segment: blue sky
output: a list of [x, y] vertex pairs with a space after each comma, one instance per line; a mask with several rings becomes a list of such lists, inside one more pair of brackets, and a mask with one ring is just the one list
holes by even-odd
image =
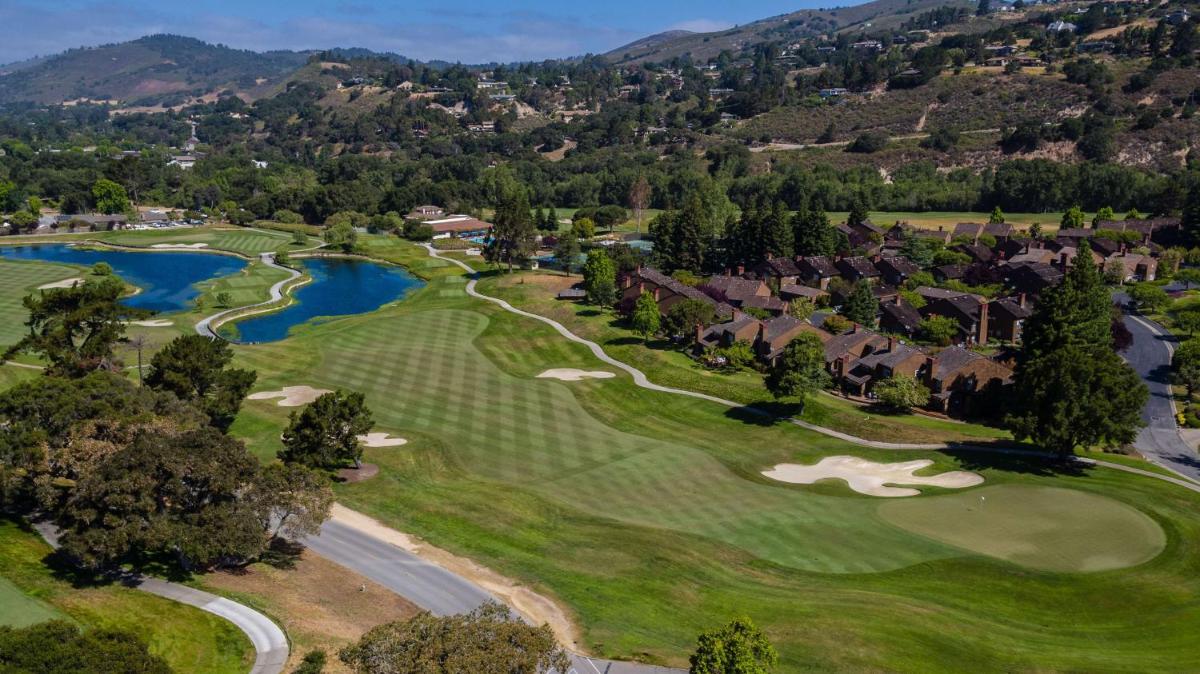
[[[91, 0], [0, 0], [0, 24], [6, 27], [0, 46], [0, 64], [57, 52], [70, 47], [118, 42], [153, 33], [170, 32], [255, 50], [361, 46], [382, 51], [394, 51], [414, 58], [474, 62], [542, 59], [603, 52], [643, 36], [668, 29], [715, 30], [819, 4], [819, 0], [757, 0], [748, 3], [725, 0], [615, 0], [580, 2], [565, 0], [458, 0], [452, 3], [424, 0], [373, 2], [366, 0]], [[835, 4], [857, 4], [851, 0]]]

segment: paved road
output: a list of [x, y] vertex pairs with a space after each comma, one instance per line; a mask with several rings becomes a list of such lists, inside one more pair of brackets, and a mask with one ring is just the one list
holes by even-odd
[[[269, 290], [270, 299], [261, 303], [228, 309], [204, 318], [195, 324], [195, 329], [198, 334], [213, 338], [220, 338], [213, 326], [214, 322], [219, 326], [221, 319], [236, 312], [242, 312], [248, 309], [262, 307], [264, 311], [269, 307], [283, 299], [283, 288], [302, 274], [298, 270], [283, 266], [276, 263], [274, 253], [261, 253], [260, 258], [265, 265], [288, 272], [289, 277], [272, 285]], [[244, 315], [251, 315], [258, 312], [251, 311]]]
[[[437, 615], [450, 615], [468, 612], [488, 600], [497, 599], [468, 580], [393, 544], [338, 520], [332, 519], [324, 524], [318, 536], [307, 538], [303, 542], [309, 550], [346, 568], [353, 570]], [[572, 654], [574, 671], [566, 674], [678, 674], [679, 670], [640, 664], [602, 660]]]
[[[1195, 480], [1200, 480], [1200, 455], [1180, 437], [1175, 419], [1175, 408], [1169, 380], [1171, 360], [1176, 340], [1162, 327], [1144, 317], [1126, 314], [1124, 324], [1133, 336], [1133, 343], [1122, 355], [1139, 374], [1150, 390], [1150, 396], [1141, 416], [1147, 424], [1140, 432], [1134, 445], [1148, 460]], [[1113, 297], [1125, 307], [1129, 297], [1118, 292]]]
[[[257, 656], [249, 674], [280, 674], [283, 670], [289, 655], [289, 646], [286, 636], [276, 624], [264, 615], [246, 606], [204, 591], [159, 579], [142, 576], [134, 576], [122, 579], [122, 584], [168, 599], [190, 605], [228, 620], [246, 635], [255, 649]], [[50, 522], [37, 522], [32, 525], [52, 547], [57, 547], [58, 531]]]

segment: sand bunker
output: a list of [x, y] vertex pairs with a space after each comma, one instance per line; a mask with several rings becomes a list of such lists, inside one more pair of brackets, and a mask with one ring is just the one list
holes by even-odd
[[407, 443], [406, 439], [391, 436], [385, 432], [374, 432], [363, 435], [356, 436], [358, 440], [368, 447], [392, 447], [401, 446]]
[[294, 407], [304, 405], [312, 402], [322, 395], [331, 391], [324, 389], [318, 389], [308, 386], [289, 386], [277, 391], [266, 391], [254, 393], [247, 397], [251, 400], [267, 400], [281, 397], [277, 404], [283, 407]]
[[833, 478], [845, 480], [851, 489], [863, 494], [884, 497], [903, 497], [919, 495], [919, 490], [907, 488], [889, 487], [884, 484], [927, 485], [948, 488], [965, 488], [983, 483], [983, 477], [975, 473], [963, 471], [952, 471], [930, 476], [914, 476], [914, 472], [932, 465], [931, 460], [918, 460], [896, 463], [878, 463], [851, 456], [832, 456], [824, 458], [815, 465], [779, 464], [771, 470], [762, 472], [766, 477], [785, 482], [801, 484], [811, 484], [820, 480]]
[[68, 288], [72, 287], [77, 283], [83, 282], [84, 279], [77, 277], [73, 277], [37, 286], [39, 290], [62, 288]]
[[615, 374], [605, 371], [587, 371], [571, 368], [557, 368], [546, 370], [538, 375], [537, 378], [550, 379], [557, 379], [563, 381], [580, 381], [587, 378], [605, 379], [615, 377]]
[[208, 243], [197, 243], [185, 244], [181, 243], [177, 244], [161, 243], [150, 245], [151, 248], [163, 249], [164, 248], [189, 249], [208, 248]]
[[152, 320], [147, 320], [133, 321], [128, 324], [143, 327], [168, 327], [173, 326], [173, 322], [165, 319], [156, 319]]

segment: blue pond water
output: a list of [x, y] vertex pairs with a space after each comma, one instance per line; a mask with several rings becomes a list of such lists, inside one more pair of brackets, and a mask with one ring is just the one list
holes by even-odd
[[198, 293], [195, 284], [212, 278], [230, 275], [239, 272], [248, 262], [235, 257], [206, 253], [175, 252], [149, 253], [109, 250], [87, 250], [60, 244], [25, 246], [0, 246], [0, 259], [45, 261], [90, 266], [99, 262], [107, 262], [122, 279], [142, 289], [140, 293], [124, 300], [125, 304], [133, 307], [167, 313], [189, 309]]
[[276, 341], [285, 338], [292, 327], [308, 322], [315, 318], [340, 316], [370, 312], [389, 302], [402, 298], [406, 293], [423, 285], [422, 281], [398, 267], [357, 260], [330, 258], [310, 258], [302, 261], [313, 281], [292, 292], [296, 302], [281, 311], [250, 318], [233, 324], [238, 341], [249, 343]]

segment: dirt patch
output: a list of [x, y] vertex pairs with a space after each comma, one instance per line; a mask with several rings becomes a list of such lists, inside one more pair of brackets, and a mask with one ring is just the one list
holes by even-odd
[[62, 288], [68, 288], [72, 287], [77, 283], [82, 283], [84, 279], [77, 277], [73, 277], [37, 286], [39, 290]]
[[294, 645], [286, 671], [291, 671], [307, 652], [323, 647], [330, 656], [325, 672], [350, 672], [337, 660], [336, 651], [354, 641], [371, 628], [382, 623], [408, 619], [421, 610], [402, 597], [356, 573], [310, 552], [303, 551], [292, 568], [275, 568], [262, 563], [234, 572], [215, 572], [204, 577], [205, 585], [227, 592], [252, 595], [265, 603], [264, 608], [286, 631]]
[[324, 389], [318, 389], [308, 386], [289, 386], [277, 391], [266, 391], [254, 393], [248, 396], [248, 400], [267, 400], [281, 397], [277, 404], [282, 407], [295, 407], [307, 404], [312, 402], [322, 395], [331, 391]]
[[363, 435], [357, 436], [358, 440], [367, 447], [380, 447], [380, 448], [401, 446], [407, 443], [407, 439], [392, 436], [385, 432], [373, 432]]
[[588, 371], [572, 368], [552, 368], [544, 371], [536, 376], [536, 378], [547, 379], [555, 379], [563, 381], [579, 381], [590, 378], [599, 379], [606, 379], [615, 377], [615, 373], [604, 371]]
[[332, 519], [392, 544], [468, 579], [499, 598], [535, 624], [545, 623], [550, 625], [560, 643], [576, 651], [580, 649], [578, 630], [563, 608], [547, 597], [471, 560], [432, 546], [416, 538], [390, 528], [374, 519], [335, 503], [332, 510]]
[[379, 468], [377, 464], [369, 463], [361, 463], [358, 468], [347, 468], [339, 469], [335, 474], [336, 479], [342, 482], [349, 483], [356, 483], [368, 480], [377, 476], [379, 472]]
[[915, 476], [914, 472], [932, 465], [931, 460], [919, 460], [896, 463], [879, 463], [851, 456], [830, 456], [822, 459], [815, 465], [781, 464], [761, 473], [766, 477], [784, 482], [800, 484], [810, 484], [827, 479], [840, 479], [845, 481], [852, 490], [864, 494], [882, 497], [903, 497], [920, 495], [920, 491], [915, 489], [884, 486], [888, 484], [925, 485], [956, 489], [978, 485], [984, 481], [981, 475], [964, 471], [952, 471], [930, 476]]

